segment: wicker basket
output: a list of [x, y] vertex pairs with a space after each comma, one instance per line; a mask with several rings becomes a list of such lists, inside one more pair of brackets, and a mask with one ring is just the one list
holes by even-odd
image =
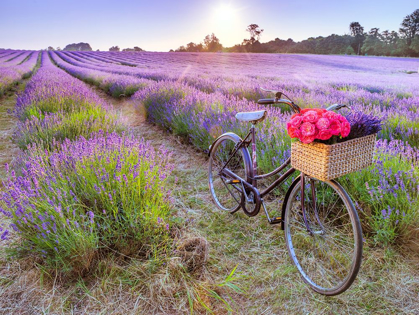
[[291, 166], [310, 176], [318, 179], [324, 181], [330, 180], [344, 175], [367, 167], [372, 164], [372, 161], [376, 138], [376, 134], [371, 135], [355, 139], [340, 143], [329, 145], [314, 142], [309, 144], [305, 144], [300, 142], [293, 142], [291, 148]]

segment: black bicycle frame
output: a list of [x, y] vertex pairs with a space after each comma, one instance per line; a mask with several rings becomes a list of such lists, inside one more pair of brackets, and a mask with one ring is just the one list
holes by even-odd
[[[263, 203], [263, 197], [270, 193], [274, 189], [290, 177], [296, 170], [295, 168], [291, 168], [283, 174], [267, 187], [264, 191], [260, 192], [257, 188], [257, 181], [263, 179], [270, 177], [277, 174], [291, 164], [291, 158], [288, 158], [284, 163], [274, 170], [269, 173], [261, 175], [257, 175], [257, 160], [256, 147], [255, 124], [253, 121], [251, 129], [244, 139], [237, 143], [229, 158], [222, 168], [220, 174], [239, 181], [246, 188], [244, 193], [253, 192], [255, 207], [254, 211], [251, 212], [245, 211], [247, 215], [254, 216], [258, 214], [262, 205], [263, 207], [269, 223], [274, 224], [281, 223], [283, 229], [283, 217], [271, 218]], [[250, 166], [251, 174], [249, 178], [243, 179], [228, 169], [226, 167], [236, 153], [243, 147], [247, 147], [252, 143], [252, 156], [251, 161], [245, 161], [246, 164]], [[301, 208], [303, 215], [303, 219], [308, 233], [312, 235], [313, 233], [309, 225], [306, 213], [304, 198], [303, 196], [301, 199]], [[314, 187], [313, 182], [311, 179], [311, 191], [314, 210], [317, 221], [321, 224], [317, 214]], [[300, 179], [301, 191], [301, 195], [305, 196], [305, 174], [301, 173]], [[287, 197], [285, 197], [284, 204], [287, 200]], [[251, 140], [247, 140], [250, 136]], [[243, 158], [247, 159], [247, 155]], [[289, 188], [292, 189], [293, 185]]]

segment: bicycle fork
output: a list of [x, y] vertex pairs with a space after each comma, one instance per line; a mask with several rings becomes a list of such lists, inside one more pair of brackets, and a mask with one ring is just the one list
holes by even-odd
[[317, 234], [323, 235], [324, 233], [324, 228], [320, 221], [318, 214], [316, 203], [316, 193], [313, 179], [310, 179], [310, 183], [312, 204], [312, 208], [317, 222], [321, 228], [321, 230], [319, 231], [313, 231], [311, 228], [307, 218], [305, 203], [305, 174], [301, 172], [300, 186], [301, 184], [301, 208], [303, 216], [303, 218], [306, 229], [310, 236]]

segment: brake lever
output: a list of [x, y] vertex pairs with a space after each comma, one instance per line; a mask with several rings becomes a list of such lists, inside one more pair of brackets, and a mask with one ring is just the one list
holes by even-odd
[[283, 94], [283, 93], [278, 91], [265, 89], [261, 87], [260, 89], [266, 92], [274, 93], [276, 98], [277, 99], [281, 99], [281, 98]]
[[325, 109], [329, 111], [336, 110], [336, 111], [341, 109], [345, 107], [349, 109], [352, 109], [348, 106], [343, 104], [334, 104]]

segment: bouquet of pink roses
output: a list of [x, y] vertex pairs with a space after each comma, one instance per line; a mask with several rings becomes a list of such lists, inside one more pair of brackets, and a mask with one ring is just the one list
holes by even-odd
[[298, 138], [303, 143], [310, 143], [316, 140], [322, 140], [318, 142], [329, 144], [336, 143], [339, 136], [343, 138], [347, 137], [351, 131], [351, 126], [345, 117], [334, 112], [323, 109], [315, 108], [307, 108], [301, 110], [301, 112], [293, 115], [287, 125], [287, 129], [288, 133], [291, 138]]

